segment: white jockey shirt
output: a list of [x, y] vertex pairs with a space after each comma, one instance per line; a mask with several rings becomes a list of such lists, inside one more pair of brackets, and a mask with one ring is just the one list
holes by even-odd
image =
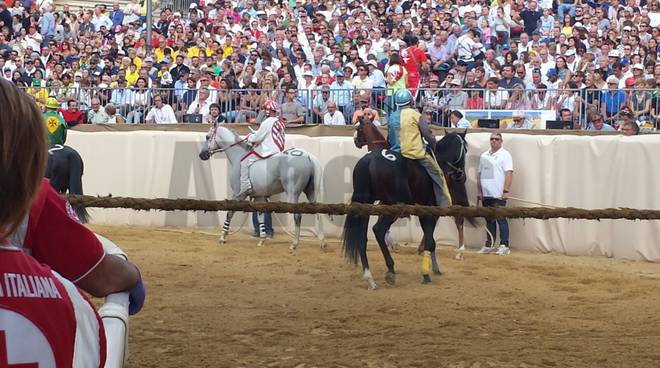
[[504, 189], [505, 177], [507, 171], [513, 171], [512, 157], [508, 151], [501, 147], [499, 150], [493, 153], [489, 150], [483, 153], [480, 157], [478, 169], [478, 174], [480, 178], [482, 190], [482, 195], [485, 197], [502, 198]]
[[262, 122], [258, 130], [248, 136], [248, 142], [254, 145], [253, 151], [249, 155], [253, 153], [262, 158], [266, 158], [283, 151], [285, 146], [285, 127], [283, 122], [277, 117], [269, 117]]

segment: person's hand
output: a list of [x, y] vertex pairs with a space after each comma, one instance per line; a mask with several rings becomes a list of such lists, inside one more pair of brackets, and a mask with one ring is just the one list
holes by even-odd
[[482, 193], [478, 193], [477, 198], [479, 200], [483, 200], [483, 196]]
[[509, 196], [509, 193], [506, 191], [504, 191], [502, 197], [503, 200], [508, 200]]

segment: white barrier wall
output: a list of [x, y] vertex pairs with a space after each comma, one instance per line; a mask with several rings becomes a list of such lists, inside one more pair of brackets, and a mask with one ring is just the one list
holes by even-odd
[[[525, 200], [561, 207], [595, 208], [626, 207], [645, 209], [660, 209], [660, 173], [654, 172], [655, 162], [660, 156], [660, 137], [654, 135], [632, 137], [504, 134], [504, 147], [511, 152], [514, 162], [514, 176], [511, 195]], [[229, 199], [228, 177], [228, 162], [223, 154], [217, 154], [209, 161], [203, 162], [197, 157], [204, 140], [204, 133], [151, 131], [81, 133], [71, 130], [67, 143], [79, 151], [85, 163], [84, 188], [86, 194], [157, 198]], [[630, 259], [660, 260], [660, 223], [656, 221], [603, 220], [599, 222], [580, 220], [511, 220], [511, 248], [559, 252], [572, 255], [601, 255]], [[351, 179], [353, 166], [366, 151], [356, 149], [350, 137], [311, 137], [287, 134], [287, 146], [303, 148], [316, 155], [324, 165], [323, 203], [349, 202], [352, 191]], [[187, 226], [218, 227], [224, 219], [224, 213], [135, 211], [119, 209], [91, 210], [94, 223], [160, 226]], [[474, 133], [467, 136], [469, 147], [467, 164], [468, 182], [471, 203], [476, 204], [476, 170], [479, 154], [489, 147], [489, 133]], [[418, 242], [421, 234], [417, 220], [401, 219], [393, 226], [393, 234], [397, 240]], [[444, 218], [436, 229], [436, 237], [440, 244], [456, 244], [456, 233], [452, 219]], [[326, 233], [330, 236], [340, 236], [344, 218], [324, 216]], [[467, 226], [467, 246], [477, 247], [482, 245], [485, 238], [483, 227], [474, 229]], [[291, 228], [292, 218], [287, 215], [277, 215], [274, 221], [277, 232], [278, 221]], [[303, 216], [303, 223], [308, 232], [314, 228], [314, 216]], [[233, 228], [243, 223], [245, 216], [241, 214], [234, 217]], [[531, 206], [511, 200], [509, 206]], [[252, 230], [249, 220], [244, 229]]]

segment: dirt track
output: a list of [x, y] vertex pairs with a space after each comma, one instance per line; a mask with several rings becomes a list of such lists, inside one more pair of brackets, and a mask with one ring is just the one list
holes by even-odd
[[218, 246], [214, 235], [189, 229], [157, 229], [93, 226], [94, 230], [118, 243], [141, 268], [149, 291], [146, 308], [131, 320], [129, 367], [473, 367], [660, 367], [660, 265], [607, 259], [515, 252], [506, 257], [468, 253], [464, 262], [452, 260], [453, 250], [443, 246], [439, 252], [443, 276], [434, 278], [432, 285], [420, 285], [420, 257], [409, 247], [394, 255], [398, 273], [397, 286], [387, 287], [384, 281], [384, 263], [375, 243], [369, 243], [372, 270], [380, 287], [376, 292], [367, 291], [358, 270], [344, 263], [339, 242], [331, 242], [327, 253], [320, 254], [316, 241], [305, 240], [293, 256], [288, 251], [289, 238], [280, 234], [264, 248], [256, 248], [254, 240], [244, 235], [235, 235], [226, 246]]

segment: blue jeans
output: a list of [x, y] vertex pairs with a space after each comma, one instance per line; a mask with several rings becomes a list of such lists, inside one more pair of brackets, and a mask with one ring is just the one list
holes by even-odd
[[[272, 217], [271, 213], [264, 213], [264, 225], [266, 236], [272, 236], [274, 235], [274, 231], [272, 225]], [[254, 235], [258, 235], [259, 229], [259, 221], [257, 212], [253, 212], [252, 215], [252, 220], [254, 231]]]
[[[509, 229], [508, 220], [505, 218], [496, 219], [490, 218], [486, 218], [486, 223], [488, 231], [490, 232], [493, 238], [492, 237], [492, 241], [486, 233], [486, 246], [492, 246], [494, 242], [497, 234], [496, 224], [500, 230], [500, 245], [509, 246]], [[506, 200], [495, 198], [489, 197], [485, 197], [482, 202], [484, 207], [506, 207]]]

